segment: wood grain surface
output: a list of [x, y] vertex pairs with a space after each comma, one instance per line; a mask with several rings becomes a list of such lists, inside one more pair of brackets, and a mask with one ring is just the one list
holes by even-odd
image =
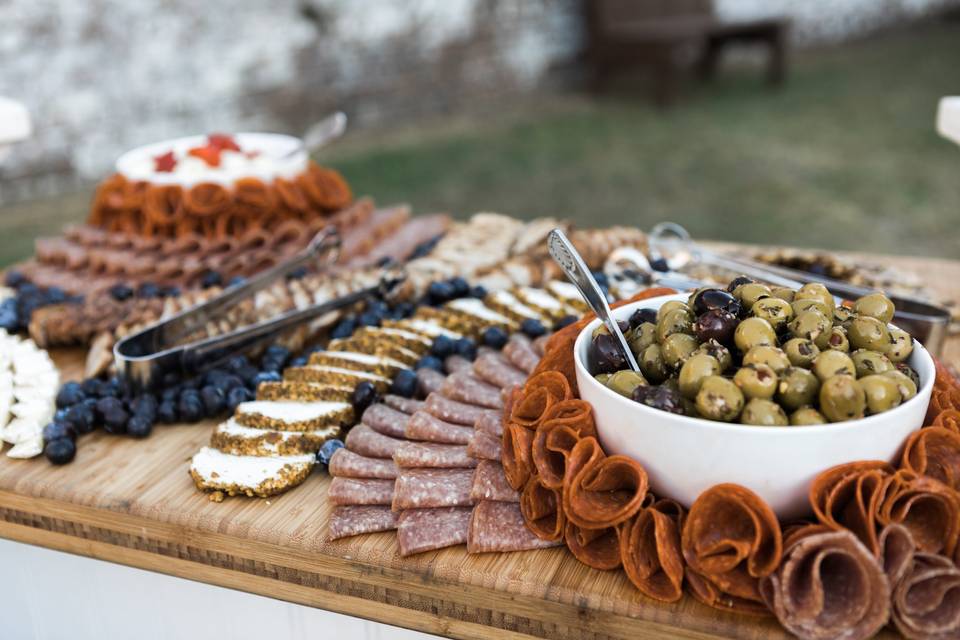
[[[773, 619], [757, 619], [710, 609], [687, 597], [677, 604], [663, 604], [641, 596], [621, 571], [603, 572], [584, 567], [564, 549], [470, 556], [462, 546], [401, 559], [393, 533], [372, 534], [334, 542], [325, 542], [326, 524], [331, 508], [325, 500], [330, 478], [317, 471], [295, 491], [267, 500], [232, 497], [217, 505], [195, 490], [187, 472], [190, 456], [209, 440], [212, 423], [159, 427], [144, 441], [98, 433], [82, 437], [75, 462], [56, 468], [42, 458], [24, 461], [0, 457], [0, 536], [10, 539], [264, 595], [414, 629], [460, 638], [544, 637], [549, 638], [788, 638]], [[960, 262], [896, 259], [935, 276], [938, 283], [954, 293], [960, 284]], [[65, 380], [80, 378], [82, 355], [78, 350], [53, 353]], [[953, 364], [960, 364], [960, 340], [953, 338], [945, 355]]]

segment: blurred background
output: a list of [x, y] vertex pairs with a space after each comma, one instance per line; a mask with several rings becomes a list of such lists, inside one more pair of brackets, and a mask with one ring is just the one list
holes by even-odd
[[111, 173], [116, 156], [131, 147], [176, 136], [214, 131], [301, 132], [327, 112], [340, 108], [350, 116], [350, 134], [316, 158], [342, 171], [357, 194], [370, 194], [380, 203], [410, 202], [418, 212], [446, 211], [461, 217], [487, 209], [526, 218], [553, 214], [588, 226], [629, 223], [646, 228], [663, 219], [680, 221], [698, 237], [803, 246], [960, 257], [960, 150], [935, 134], [934, 121], [938, 98], [960, 92], [960, 0], [370, 0], [363, 2], [328, 0], [211, 0], [201, 3], [179, 0], [0, 1], [0, 95], [25, 105], [34, 124], [31, 137], [10, 147], [0, 162], [0, 267], [31, 255], [34, 238], [85, 218], [94, 185]]

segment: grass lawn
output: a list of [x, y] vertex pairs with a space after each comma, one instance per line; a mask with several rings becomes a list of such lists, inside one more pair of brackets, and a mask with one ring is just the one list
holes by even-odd
[[[960, 68], [960, 23], [929, 26], [832, 49], [797, 53], [785, 88], [768, 92], [756, 70], [722, 71], [713, 85], [692, 87], [673, 110], [659, 113], [640, 96], [624, 93], [599, 100], [576, 96], [542, 98], [480, 118], [443, 120], [390, 132], [357, 133], [323, 155], [322, 161], [342, 169], [358, 193], [371, 194], [381, 203], [407, 201], [419, 212], [445, 210], [462, 217], [484, 209], [526, 217], [549, 215], [571, 218], [582, 226], [627, 223], [646, 227], [665, 219], [681, 222], [698, 237], [960, 258], [960, 149], [936, 136], [933, 123], [938, 97], [959, 92], [956, 69]], [[0, 211], [0, 265], [30, 253], [32, 236], [82, 218], [88, 192], [47, 202], [22, 204]]]

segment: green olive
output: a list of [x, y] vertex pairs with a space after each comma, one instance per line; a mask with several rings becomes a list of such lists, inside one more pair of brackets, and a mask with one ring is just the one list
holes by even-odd
[[912, 398], [917, 394], [917, 386], [912, 379], [900, 371], [896, 370], [892, 370], [879, 374], [884, 376], [889, 377], [897, 383], [903, 403]]
[[905, 361], [911, 354], [913, 350], [913, 339], [907, 332], [895, 327], [888, 331], [889, 337], [889, 345], [885, 353], [893, 363], [898, 363]]
[[793, 318], [793, 311], [789, 303], [779, 298], [773, 297], [759, 299], [750, 309], [751, 314], [756, 317], [762, 318], [768, 321], [775, 331], [780, 331], [786, 327], [788, 322]]
[[866, 406], [866, 399], [864, 390], [858, 381], [851, 375], [835, 375], [822, 383], [819, 394], [820, 410], [826, 418], [832, 422], [839, 422], [863, 417]]
[[858, 349], [851, 354], [851, 358], [854, 363], [857, 377], [860, 378], [870, 375], [883, 373], [894, 369], [894, 366], [887, 356], [876, 351], [864, 349]]
[[792, 365], [807, 368], [811, 367], [814, 360], [820, 352], [820, 351], [813, 341], [803, 338], [792, 338], [783, 345], [783, 349]]
[[832, 318], [834, 305], [825, 303], [817, 298], [795, 298], [791, 305], [796, 317], [806, 311], [813, 310], [818, 311], [827, 318]]
[[699, 345], [695, 337], [691, 335], [683, 333], [677, 333], [669, 336], [663, 341], [660, 347], [664, 362], [669, 371], [674, 371], [678, 370], [685, 360], [697, 350]]
[[680, 391], [683, 396], [691, 399], [695, 398], [702, 382], [708, 376], [721, 374], [721, 368], [719, 362], [711, 356], [701, 353], [695, 353], [684, 362], [679, 372], [678, 381]]
[[849, 308], [841, 305], [834, 307], [833, 313], [834, 323], [843, 325], [854, 318], [856, 314]]
[[816, 309], [808, 309], [797, 314], [789, 324], [789, 330], [794, 337], [813, 341], [816, 343], [820, 337], [828, 331], [832, 325], [831, 321], [822, 313]]
[[689, 310], [677, 308], [669, 311], [658, 319], [656, 328], [657, 338], [661, 343], [670, 335], [678, 333], [689, 334], [693, 334], [693, 318], [692, 314]]
[[828, 332], [825, 339], [826, 349], [840, 351], [846, 353], [850, 351], [850, 346], [847, 333], [842, 327], [835, 325]]
[[689, 307], [681, 301], [675, 300], [670, 300], [661, 305], [658, 310], [656, 319], [658, 324], [663, 317], [672, 310], [678, 309], [682, 309], [692, 313]]
[[891, 322], [895, 311], [895, 307], [892, 301], [888, 297], [881, 293], [871, 293], [856, 300], [854, 304], [854, 311], [859, 315], [873, 317], [885, 325]]
[[696, 406], [699, 414], [708, 419], [726, 422], [731, 422], [737, 418], [744, 406], [744, 396], [738, 387], [731, 381], [720, 376], [709, 376], [702, 381], [700, 389], [696, 397]]
[[641, 354], [645, 351], [647, 347], [657, 342], [656, 327], [653, 323], [648, 322], [644, 322], [633, 329], [625, 336], [631, 349], [635, 356], [639, 358]]
[[642, 353], [638, 363], [645, 378], [655, 384], [662, 382], [669, 376], [669, 370], [665, 363], [660, 345], [656, 344], [651, 344]]
[[898, 363], [895, 367], [896, 370], [901, 372], [911, 380], [916, 388], [919, 389], [921, 385], [919, 374], [910, 366], [903, 363]]
[[813, 282], [805, 284], [795, 293], [795, 300], [808, 299], [815, 299], [819, 300], [832, 309], [835, 306], [834, 297], [824, 285], [820, 283]]
[[892, 378], [882, 375], [874, 374], [863, 377], [859, 381], [865, 393], [867, 409], [870, 414], [882, 413], [899, 405], [903, 401], [897, 382]]
[[637, 387], [642, 386], [647, 386], [647, 381], [642, 374], [629, 370], [621, 370], [612, 374], [606, 383], [607, 387], [621, 395], [630, 398]]
[[811, 407], [803, 407], [793, 412], [790, 417], [790, 424], [797, 426], [805, 426], [826, 424], [827, 420], [819, 411]]
[[759, 283], [747, 283], [737, 287], [732, 294], [741, 301], [743, 308], [749, 310], [759, 299], [772, 297], [771, 289], [767, 286]]
[[766, 364], [746, 364], [738, 370], [733, 378], [734, 383], [738, 386], [745, 397], [749, 399], [757, 398], [764, 399], [772, 398], [778, 387], [778, 378], [776, 372]]
[[844, 352], [832, 350], [828, 350], [820, 353], [814, 361], [813, 371], [820, 380], [822, 382], [837, 375], [848, 375], [852, 377], [856, 377], [856, 368], [850, 356]]
[[744, 365], [755, 364], [765, 364], [778, 373], [787, 367], [791, 364], [787, 355], [779, 347], [762, 345], [751, 348], [744, 356], [742, 362]]
[[721, 367], [721, 371], [725, 371], [731, 367], [733, 362], [732, 356], [728, 348], [711, 338], [708, 342], [701, 343], [697, 350], [697, 353], [704, 353], [715, 358]]
[[776, 394], [777, 401], [788, 410], [794, 410], [806, 405], [812, 405], [816, 399], [820, 386], [820, 381], [810, 370], [799, 367], [790, 367], [780, 373]]
[[763, 319], [755, 317], [751, 317], [744, 320], [738, 324], [734, 334], [734, 341], [737, 347], [742, 353], [746, 353], [752, 348], [756, 346], [771, 346], [776, 345], [776, 334], [770, 323]]
[[758, 398], [754, 398], [749, 400], [743, 408], [740, 421], [742, 424], [762, 426], [786, 426], [790, 423], [784, 411], [778, 404], [767, 399]]
[[788, 287], [775, 287], [771, 289], [771, 295], [776, 298], [786, 301], [788, 303], [792, 303], [794, 299], [795, 295], [795, 291]]
[[610, 373], [599, 373], [594, 376], [597, 381], [601, 384], [606, 385], [607, 381], [608, 381], [612, 374]]
[[851, 345], [856, 349], [869, 349], [886, 353], [890, 346], [890, 336], [886, 325], [875, 318], [868, 316], [858, 316], [850, 321], [848, 336]]

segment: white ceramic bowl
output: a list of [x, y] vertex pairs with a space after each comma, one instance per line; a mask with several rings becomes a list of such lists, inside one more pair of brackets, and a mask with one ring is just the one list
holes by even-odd
[[[788, 520], [811, 513], [808, 498], [809, 483], [823, 470], [846, 462], [877, 459], [893, 461], [907, 436], [922, 425], [931, 395], [935, 374], [934, 362], [927, 351], [917, 341], [908, 363], [920, 374], [921, 386], [914, 398], [887, 412], [857, 420], [816, 426], [792, 427], [764, 427], [725, 423], [681, 416], [654, 409], [617, 394], [595, 380], [586, 369], [586, 356], [591, 334], [601, 321], [596, 320], [583, 328], [574, 345], [577, 380], [581, 397], [592, 405], [601, 442], [607, 454], [626, 454], [642, 464], [648, 473], [651, 487], [656, 495], [672, 498], [689, 507], [703, 490], [720, 483], [731, 482], [748, 487], [767, 501], [781, 519]], [[686, 293], [649, 299], [614, 310], [613, 316], [624, 321], [638, 308], [658, 308], [669, 300], [687, 301]]]

